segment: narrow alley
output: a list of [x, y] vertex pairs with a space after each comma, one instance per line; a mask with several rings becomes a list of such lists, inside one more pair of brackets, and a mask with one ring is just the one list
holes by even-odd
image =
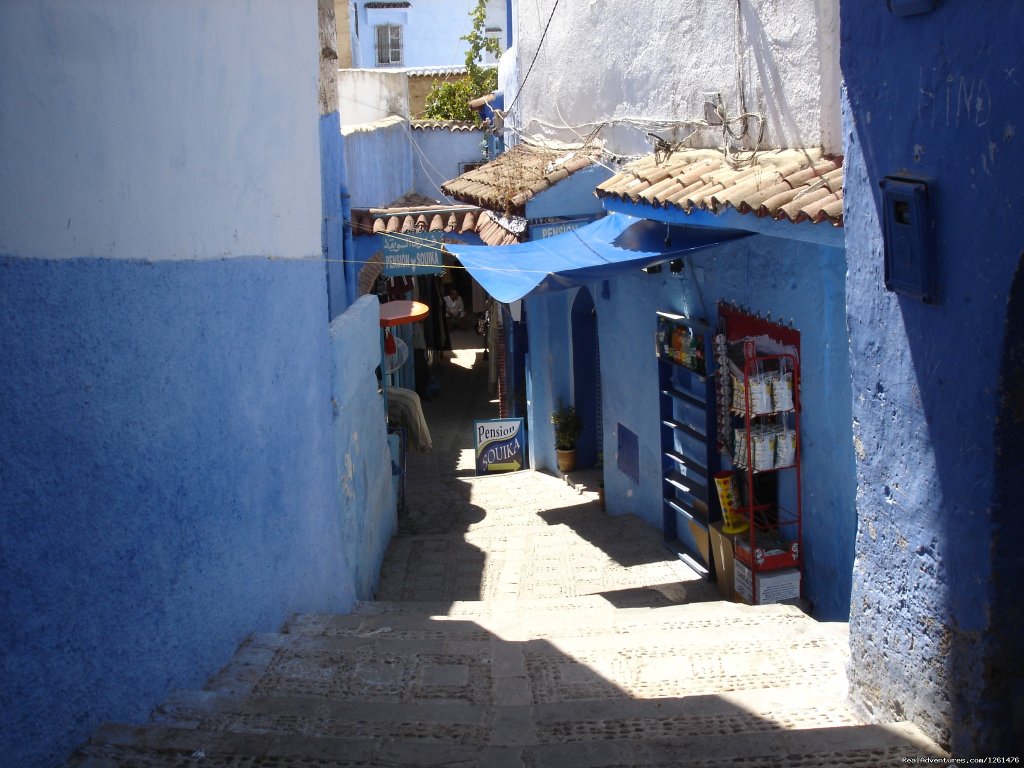
[[354, 615], [295, 615], [279, 634], [253, 635], [202, 691], [179, 691], [162, 704], [148, 726], [106, 725], [68, 763], [77, 768], [145, 767], [426, 766], [589, 766], [775, 766], [899, 766], [942, 753], [910, 725], [866, 725], [846, 706], [846, 625], [817, 623], [793, 606], [751, 607], [719, 601], [716, 587], [699, 579], [662, 547], [659, 533], [632, 516], [610, 517], [600, 509], [595, 493], [578, 490], [557, 478], [529, 471], [492, 477], [473, 477], [471, 418], [493, 415], [487, 390], [487, 365], [471, 334], [457, 334], [456, 354], [440, 366], [440, 393], [424, 404], [435, 448], [409, 457], [408, 511], [387, 555], [376, 601], [360, 604]]

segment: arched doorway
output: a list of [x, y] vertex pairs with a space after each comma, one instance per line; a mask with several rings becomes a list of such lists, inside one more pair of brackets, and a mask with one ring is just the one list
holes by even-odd
[[571, 313], [573, 390], [574, 404], [584, 424], [577, 446], [577, 466], [582, 469], [595, 466], [600, 450], [602, 429], [601, 417], [600, 368], [596, 309], [590, 292], [585, 287], [580, 289], [573, 303]]

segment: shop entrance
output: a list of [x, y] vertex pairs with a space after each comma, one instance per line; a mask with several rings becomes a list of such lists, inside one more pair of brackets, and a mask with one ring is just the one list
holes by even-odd
[[571, 309], [573, 389], [574, 404], [583, 421], [583, 428], [577, 445], [577, 466], [581, 469], [595, 466], [600, 452], [601, 422], [600, 393], [600, 371], [597, 318], [595, 306], [590, 292], [584, 287], [579, 290]]

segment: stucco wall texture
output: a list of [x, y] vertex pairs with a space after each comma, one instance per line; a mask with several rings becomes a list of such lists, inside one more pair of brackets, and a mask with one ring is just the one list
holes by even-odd
[[[342, 159], [336, 109], [329, 97], [318, 104], [318, 3], [314, 0], [253, 0], [165, 3], [102, 0], [74, 5], [48, 1], [0, 4], [0, 286], [0, 608], [0, 753], [3, 764], [31, 768], [55, 765], [102, 720], [141, 719], [173, 687], [196, 686], [221, 666], [250, 631], [277, 631], [291, 611], [344, 611], [368, 592], [395, 514], [382, 418], [357, 413], [349, 401], [378, 402], [375, 379], [364, 374], [376, 354], [377, 318], [366, 308], [329, 330], [323, 245], [338, 252], [339, 226], [323, 227], [324, 214], [335, 214]], [[339, 377], [351, 357], [363, 375], [348, 384]], [[338, 474], [339, 461], [361, 479]], [[364, 519], [354, 542], [352, 519]], [[346, 488], [363, 495], [355, 505]]]
[[358, 599], [372, 600], [386, 549], [398, 526], [397, 503], [392, 482], [391, 456], [387, 441], [383, 399], [379, 394], [375, 370], [380, 362], [380, 303], [376, 296], [362, 296], [343, 314], [332, 321], [330, 329], [333, 357], [333, 385], [334, 481], [338, 490], [341, 530], [343, 534], [342, 547]]
[[[520, 75], [534, 68], [520, 91], [519, 82], [505, 83], [505, 103], [510, 106], [519, 94], [512, 116], [518, 131], [572, 141], [606, 123], [600, 134], [611, 150], [626, 155], [650, 153], [651, 145], [647, 132], [653, 130], [669, 141], [678, 141], [697, 129], [693, 140], [717, 147], [721, 140], [721, 129], [698, 129], [707, 93], [720, 93], [731, 116], [740, 115], [741, 98], [747, 110], [765, 116], [765, 146], [822, 146], [835, 153], [841, 149], [838, 55], [838, 0], [753, 0], [739, 4], [730, 0], [707, 0], [685, 4], [646, 0], [627, 3], [560, 3], [552, 15], [553, 0], [545, 0], [527, 10], [521, 3], [517, 21], [516, 53]], [[689, 125], [656, 127], [650, 121]]]
[[0, 599], [5, 617], [0, 635], [2, 739], [0, 751], [12, 765], [50, 765], [102, 719], [142, 717], [172, 686], [196, 685], [218, 668], [249, 631], [275, 631], [292, 610], [348, 610], [356, 595], [342, 549], [343, 536], [333, 475], [330, 387], [331, 370], [322, 263], [257, 259], [175, 263], [4, 259], [0, 260], [0, 358], [5, 361], [0, 393], [0, 474], [5, 492], [0, 497]]
[[[819, 620], [844, 620], [848, 614], [856, 523], [854, 461], [850, 432], [850, 383], [844, 317], [844, 250], [772, 237], [754, 236], [691, 254], [692, 268], [675, 277], [666, 270], [659, 274], [626, 274], [608, 282], [606, 291], [600, 283], [590, 286], [598, 318], [604, 422], [604, 472], [607, 504], [610, 514], [636, 513], [659, 531], [663, 525], [658, 380], [653, 340], [656, 332], [655, 309], [715, 319], [717, 300], [735, 301], [752, 311], [792, 320], [802, 339], [802, 437], [805, 594]], [[527, 299], [534, 414], [547, 414], [557, 394], [567, 397], [572, 390], [568, 319], [574, 290]], [[639, 485], [617, 468], [617, 424], [621, 424], [639, 437]], [[532, 419], [535, 465], [550, 468], [556, 466], [550, 429], [542, 417]]]
[[480, 144], [486, 140], [483, 129], [465, 130], [430, 129], [411, 131], [414, 192], [442, 201], [451, 200], [439, 189], [442, 184], [461, 175], [460, 164], [479, 162], [486, 160]]
[[413, 151], [408, 122], [397, 116], [354, 127], [343, 127], [345, 171], [350, 196], [350, 205], [354, 208], [384, 207], [413, 189]]
[[303, 257], [320, 251], [320, 202], [318, 186], [308, 182], [319, 178], [318, 133], [308, 122], [317, 118], [318, 26], [316, 0], [288, 3], [277, 0], [211, 3], [200, 0], [140, 4], [127, 0], [91, 0], [87, 4], [45, 1], [0, 3], [0, 147], [0, 253], [45, 258], [199, 259], [270, 254], [281, 257]]
[[[996, 453], [997, 419], [1011, 408], [999, 386], [1008, 295], [1024, 244], [1023, 193], [1018, 178], [1024, 163], [1018, 130], [1024, 119], [1016, 36], [1024, 20], [1024, 3], [977, 6], [942, 4], [935, 12], [903, 18], [890, 14], [883, 5], [843, 4], [843, 70], [850, 100], [845, 125], [848, 273], [847, 289], [857, 463], [859, 524], [851, 617], [851, 684], [856, 698], [879, 718], [910, 718], [959, 756], [1019, 754], [1024, 717], [1020, 647], [1020, 515], [993, 500], [994, 477], [1020, 477], [1016, 462]], [[880, 178], [903, 171], [929, 177], [938, 270], [938, 302], [930, 305], [883, 290]]]

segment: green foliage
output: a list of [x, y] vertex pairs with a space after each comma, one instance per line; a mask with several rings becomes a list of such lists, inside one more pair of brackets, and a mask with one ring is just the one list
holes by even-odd
[[573, 406], [565, 404], [561, 398], [558, 401], [558, 406], [551, 415], [551, 422], [554, 426], [555, 448], [561, 450], [570, 450], [575, 448], [580, 434], [583, 428], [583, 422]]
[[469, 101], [494, 91], [497, 87], [497, 72], [494, 67], [481, 67], [482, 58], [485, 51], [496, 55], [500, 53], [500, 45], [497, 40], [486, 37], [486, 0], [479, 0], [470, 14], [472, 21], [471, 32], [459, 38], [469, 43], [465, 61], [467, 72], [466, 78], [455, 81], [434, 84], [426, 99], [425, 106], [425, 117], [432, 119], [479, 121], [479, 115], [467, 105]]
[[485, 78], [482, 85], [475, 85], [468, 77], [454, 81], [435, 83], [426, 97], [424, 113], [427, 118], [476, 122], [480, 119], [478, 113], [469, 106], [468, 102], [484, 94], [494, 91], [497, 86], [497, 73], [495, 69], [484, 70]]

